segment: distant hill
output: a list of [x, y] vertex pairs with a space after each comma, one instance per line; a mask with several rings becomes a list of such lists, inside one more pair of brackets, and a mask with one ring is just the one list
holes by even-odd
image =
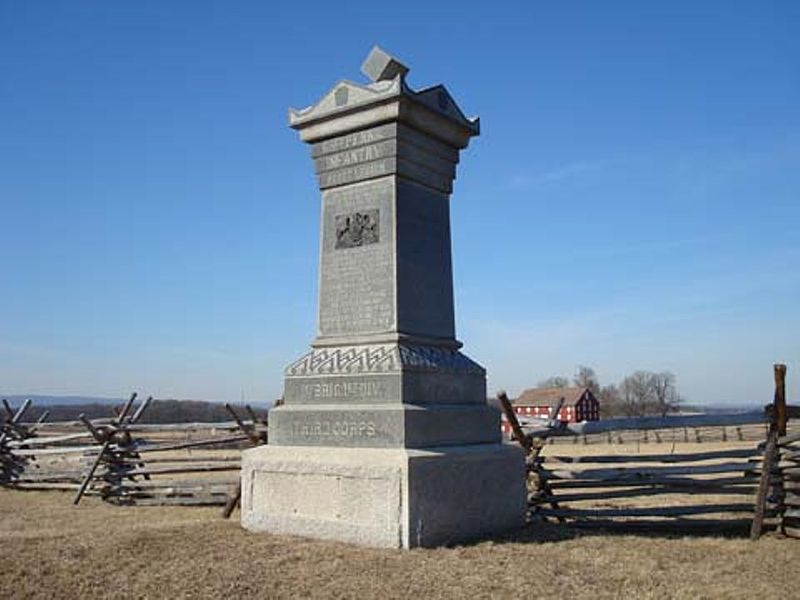
[[114, 405], [123, 403], [125, 399], [119, 398], [96, 397], [86, 396], [62, 396], [40, 395], [7, 395], [1, 397], [8, 400], [12, 406], [18, 406], [27, 398], [31, 399], [34, 407], [39, 407], [57, 405], [65, 406], [94, 404], [103, 405]]
[[[114, 417], [114, 408], [122, 405], [125, 400], [121, 399], [68, 396], [64, 397], [44, 396], [5, 396], [12, 406], [17, 406], [26, 398], [32, 398], [32, 408], [25, 416], [24, 421], [36, 420], [45, 410], [50, 411], [48, 422], [76, 420], [81, 413], [90, 419]], [[194, 400], [169, 400], [154, 400], [145, 411], [139, 422], [144, 423], [218, 422], [231, 421], [231, 416], [222, 403]], [[252, 403], [251, 406], [259, 419], [266, 419], [267, 407], [263, 404]], [[231, 404], [242, 419], [250, 419], [243, 406]], [[134, 406], [138, 406], [141, 399], [137, 399]]]

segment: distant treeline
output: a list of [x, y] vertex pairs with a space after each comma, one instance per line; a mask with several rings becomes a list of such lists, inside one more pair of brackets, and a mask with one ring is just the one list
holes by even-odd
[[680, 409], [686, 400], [678, 393], [675, 375], [669, 371], [655, 372], [638, 370], [625, 377], [618, 384], [601, 385], [593, 368], [581, 364], [572, 379], [561, 376], [554, 376], [539, 382], [537, 388], [565, 388], [571, 385], [588, 388], [598, 400], [600, 405], [600, 414], [602, 418], [619, 417], [636, 417], [652, 415], [665, 416]]
[[[227, 411], [223, 404], [211, 402], [191, 400], [153, 400], [140, 419], [138, 423], [223, 422], [232, 420], [231, 416]], [[26, 416], [26, 420], [36, 419], [45, 409], [50, 411], [48, 422], [76, 420], [81, 413], [90, 419], [114, 417], [115, 413], [113, 405], [93, 403], [91, 404], [61, 405], [42, 407], [34, 405], [32, 409]], [[233, 408], [242, 419], [246, 420], [250, 418], [243, 406], [234, 404]], [[252, 407], [259, 419], [266, 419], [267, 409]], [[137, 400], [135, 407], [139, 404]]]

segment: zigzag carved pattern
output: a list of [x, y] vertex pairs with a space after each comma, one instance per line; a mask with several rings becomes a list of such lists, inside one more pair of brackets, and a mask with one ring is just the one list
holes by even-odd
[[399, 355], [395, 346], [389, 345], [382, 346], [363, 346], [328, 349], [316, 349], [301, 358], [286, 369], [286, 375], [340, 374], [345, 373], [374, 373], [399, 371]]
[[286, 376], [297, 376], [339, 374], [398, 372], [402, 370], [472, 373], [484, 374], [484, 369], [479, 365], [458, 351], [428, 346], [401, 346], [389, 344], [385, 345], [357, 346], [315, 349], [302, 357], [286, 369]]
[[438, 347], [426, 346], [399, 346], [402, 365], [418, 370], [422, 369], [427, 370], [484, 373], [483, 368], [463, 354], [455, 350], [449, 350]]

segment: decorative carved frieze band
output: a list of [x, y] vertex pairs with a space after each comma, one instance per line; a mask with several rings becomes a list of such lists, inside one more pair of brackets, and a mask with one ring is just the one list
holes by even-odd
[[319, 375], [354, 374], [362, 373], [367, 374], [399, 372], [404, 371], [421, 371], [455, 373], [470, 373], [485, 374], [485, 369], [457, 350], [431, 346], [381, 344], [337, 347], [333, 348], [316, 348], [287, 367], [285, 373], [287, 377], [299, 377]]

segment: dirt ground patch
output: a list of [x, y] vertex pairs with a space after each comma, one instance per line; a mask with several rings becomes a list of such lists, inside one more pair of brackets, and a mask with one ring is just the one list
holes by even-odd
[[0, 491], [0, 542], [4, 557], [0, 596], [8, 598], [67, 598], [94, 597], [159, 598], [219, 597], [448, 598], [531, 597], [582, 598], [713, 598], [794, 597], [798, 581], [795, 568], [800, 557], [800, 542], [767, 537], [756, 543], [740, 538], [621, 535], [542, 524], [504, 539], [451, 548], [406, 551], [357, 548], [344, 544], [245, 532], [236, 520], [222, 521], [216, 508], [113, 507], [91, 497], [75, 509], [68, 493]]

